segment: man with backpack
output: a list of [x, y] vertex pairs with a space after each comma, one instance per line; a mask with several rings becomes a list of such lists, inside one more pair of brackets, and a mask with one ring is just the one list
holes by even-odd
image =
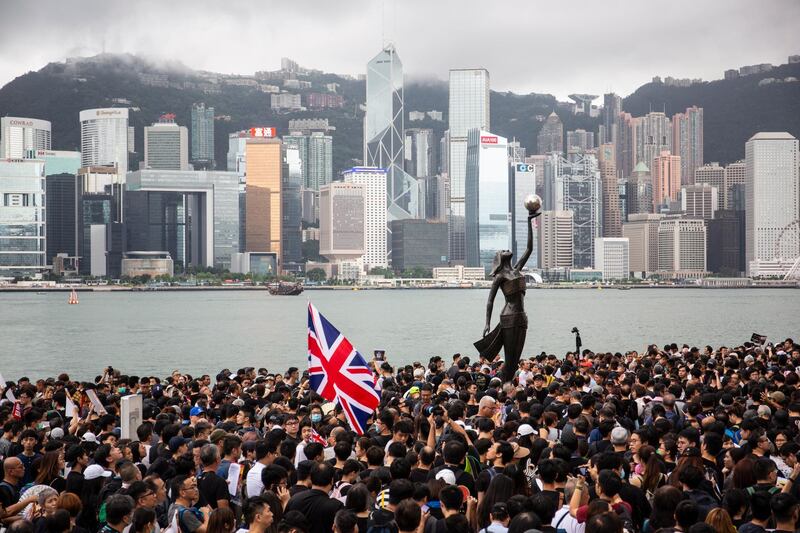
[[30, 504], [38, 501], [38, 496], [32, 496], [21, 501], [20, 500], [19, 486], [24, 476], [25, 468], [21, 460], [16, 457], [9, 457], [3, 463], [4, 477], [0, 485], [0, 500], [1, 510], [5, 513], [0, 517], [5, 525], [21, 518], [20, 511]]
[[199, 498], [197, 479], [193, 476], [178, 475], [173, 480], [171, 493], [175, 499], [174, 504], [169, 508], [167, 513], [170, 526], [164, 533], [205, 533], [210, 519], [211, 508], [206, 506], [198, 509], [195, 506]]
[[498, 441], [491, 446], [487, 452], [486, 457], [491, 462], [491, 466], [481, 471], [476, 480], [476, 487], [479, 504], [480, 503], [492, 479], [499, 473], [503, 473], [506, 467], [513, 462], [515, 451], [513, 446], [508, 441]]

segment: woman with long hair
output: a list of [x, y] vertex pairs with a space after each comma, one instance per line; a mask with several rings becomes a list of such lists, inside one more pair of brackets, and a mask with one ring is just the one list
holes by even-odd
[[497, 474], [492, 478], [488, 487], [477, 509], [477, 529], [482, 529], [488, 526], [491, 522], [491, 510], [495, 503], [505, 503], [514, 493], [515, 485], [513, 480], [509, 477], [503, 474]]
[[715, 508], [709, 512], [704, 523], [711, 525], [717, 533], [737, 533], [737, 529], [733, 524], [729, 514], [724, 508]]
[[236, 526], [236, 521], [234, 513], [231, 509], [224, 507], [219, 507], [212, 511], [206, 531], [206, 533], [233, 533]]
[[653, 495], [657, 489], [665, 484], [666, 477], [662, 471], [662, 465], [657, 453], [653, 446], [645, 445], [639, 448], [638, 452], [640, 459], [637, 469], [641, 472], [633, 475], [630, 481], [631, 485], [641, 488], [645, 493], [650, 501], [652, 502]]
[[[364, 483], [357, 483], [351, 487], [347, 494], [345, 504], [345, 509], [352, 511], [355, 515], [357, 519], [357, 527], [358, 533], [366, 533], [368, 528], [368, 523], [369, 519], [371, 502], [370, 491]], [[438, 490], [436, 496], [438, 504]], [[434, 482], [429, 482], [429, 486], [433, 483]]]
[[649, 518], [645, 522], [642, 529], [642, 533], [653, 533], [662, 528], [672, 528], [675, 524], [674, 514], [678, 505], [683, 499], [683, 495], [682, 491], [670, 485], [665, 485], [655, 491], [652, 504], [652, 512]]
[[[489, 360], [493, 360], [502, 347], [504, 354], [504, 360], [501, 379], [507, 382], [512, 381], [519, 364], [525, 341], [528, 322], [524, 307], [524, 299], [526, 288], [525, 278], [521, 273], [532, 251], [532, 220], [541, 214], [540, 205], [530, 205], [529, 209], [528, 222], [528, 236], [526, 250], [516, 263], [512, 265], [512, 251], [504, 250], [496, 252], [491, 276], [493, 280], [486, 308], [486, 321], [482, 339], [475, 343], [478, 352]], [[490, 325], [494, 302], [498, 289], [502, 291], [505, 298], [505, 305], [501, 311], [498, 325], [492, 330]]]
[[64, 456], [62, 450], [46, 452], [42, 458], [39, 464], [38, 474], [35, 479], [35, 484], [40, 485], [47, 485], [59, 492], [65, 491], [66, 486], [66, 482], [62, 475], [65, 465]]
[[559, 441], [562, 431], [557, 428], [558, 422], [558, 416], [555, 412], [549, 411], [545, 411], [542, 416], [542, 427], [539, 428], [539, 437], [548, 441], [557, 442]]
[[102, 476], [90, 479], [84, 479], [81, 497], [82, 508], [76, 522], [78, 526], [93, 532], [98, 531], [99, 527], [98, 512], [100, 505], [99, 496], [103, 486], [108, 478]]

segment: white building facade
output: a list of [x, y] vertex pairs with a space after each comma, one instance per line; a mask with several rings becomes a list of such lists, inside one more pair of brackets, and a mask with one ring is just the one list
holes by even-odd
[[51, 150], [51, 122], [44, 120], [19, 117], [1, 117], [0, 122], [0, 159], [11, 159], [34, 158], [36, 150]]
[[627, 279], [630, 273], [629, 256], [629, 240], [626, 238], [597, 238], [595, 241], [595, 268], [603, 272], [603, 281], [610, 280], [620, 280]]
[[128, 168], [128, 126], [129, 110], [125, 108], [101, 108], [81, 111], [79, 116], [81, 131], [81, 167], [115, 164], [123, 180]]
[[746, 225], [745, 235], [746, 245], [746, 260], [749, 276], [762, 275], [759, 264], [777, 261], [785, 262], [787, 271], [800, 255], [800, 240], [797, 228], [790, 228], [800, 217], [800, 177], [798, 173], [798, 140], [787, 132], [762, 132], [755, 135], [747, 142], [745, 147], [746, 161], [745, 207]]
[[364, 255], [360, 258], [366, 270], [376, 267], [386, 268], [388, 264], [387, 253], [387, 240], [386, 179], [387, 173], [385, 169], [373, 167], [355, 167], [343, 172], [344, 183], [361, 184], [365, 190], [365, 204], [364, 212], [365, 222]]

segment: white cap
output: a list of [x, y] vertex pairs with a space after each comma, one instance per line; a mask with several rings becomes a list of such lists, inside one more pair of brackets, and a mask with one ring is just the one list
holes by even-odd
[[60, 439], [64, 437], [64, 431], [61, 427], [56, 427], [51, 430], [50, 434], [50, 438], [53, 439]]
[[534, 433], [534, 430], [532, 426], [528, 424], [521, 424], [518, 428], [517, 433], [519, 436], [523, 436], [530, 435]]
[[413, 373], [414, 377], [424, 377], [425, 371], [423, 368], [416, 368]]
[[455, 475], [453, 471], [449, 469], [442, 469], [435, 475], [435, 479], [440, 480], [444, 480], [447, 484], [452, 485], [456, 485], [456, 480]]
[[82, 441], [87, 442], [97, 443], [97, 438], [95, 434], [87, 431], [82, 437]]
[[96, 479], [100, 477], [109, 477], [113, 474], [110, 471], [106, 470], [101, 466], [97, 464], [92, 464], [87, 467], [84, 472], [84, 479], [89, 480]]

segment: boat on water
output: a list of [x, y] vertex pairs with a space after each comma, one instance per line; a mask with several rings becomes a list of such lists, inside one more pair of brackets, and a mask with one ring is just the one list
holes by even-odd
[[70, 293], [68, 301], [68, 304], [72, 305], [76, 305], [79, 304], [79, 301], [77, 293], [75, 289], [73, 288]]
[[303, 287], [301, 283], [281, 282], [276, 283], [267, 284], [267, 289], [271, 295], [286, 296], [292, 296], [301, 294], [303, 291]]

